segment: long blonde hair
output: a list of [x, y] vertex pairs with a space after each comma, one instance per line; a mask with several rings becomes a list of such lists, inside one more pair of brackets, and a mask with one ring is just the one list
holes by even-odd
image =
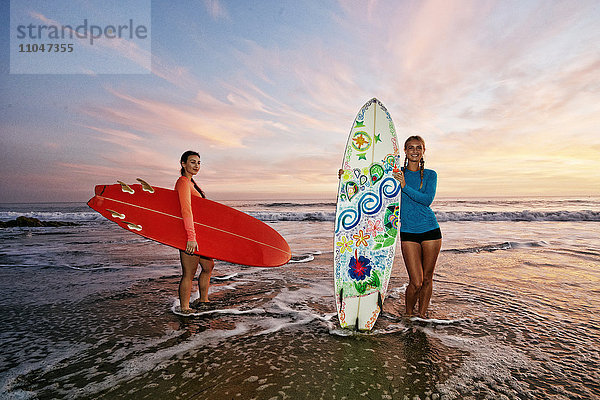
[[[404, 144], [404, 150], [406, 150], [409, 142], [415, 140], [419, 141], [422, 145], [423, 147], [423, 151], [425, 151], [425, 143], [424, 139], [420, 136], [416, 135], [414, 135], [407, 138]], [[422, 157], [419, 163], [420, 177], [421, 180], [419, 190], [421, 190], [423, 186], [424, 170], [424, 166], [425, 162], [423, 157]], [[408, 165], [408, 159], [409, 158], [405, 157], [404, 168], [402, 169], [406, 169]]]

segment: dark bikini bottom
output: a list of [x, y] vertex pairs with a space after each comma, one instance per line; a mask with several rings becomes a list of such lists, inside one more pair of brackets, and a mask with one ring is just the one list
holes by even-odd
[[[201, 255], [197, 255], [200, 259], [209, 260], [209, 261], [213, 260], [212, 258]], [[194, 254], [190, 254], [186, 252], [185, 251], [180, 249], [179, 252], [185, 254], [189, 255], [193, 255]]]
[[442, 239], [442, 236], [440, 228], [435, 228], [437, 229], [432, 230], [422, 233], [418, 233], [400, 232], [401, 241], [406, 241], [419, 243], [419, 244], [425, 241]]

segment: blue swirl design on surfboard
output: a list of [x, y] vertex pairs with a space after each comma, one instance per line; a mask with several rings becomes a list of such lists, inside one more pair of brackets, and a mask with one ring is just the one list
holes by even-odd
[[364, 119], [364, 115], [369, 106], [374, 102], [372, 101], [376, 101], [375, 99], [371, 99], [363, 106], [357, 115], [355, 121], [363, 121]]
[[357, 115], [356, 119], [354, 120], [359, 121], [363, 121], [364, 119], [364, 115], [367, 109], [374, 103], [381, 108], [384, 112], [389, 123], [390, 130], [392, 134], [395, 134], [395, 131], [391, 116], [388, 111], [387, 109], [379, 100], [375, 99], [371, 99], [363, 106]]
[[341, 226], [345, 230], [350, 230], [359, 224], [363, 214], [366, 215], [376, 215], [381, 209], [383, 204], [382, 200], [384, 196], [387, 198], [394, 198], [399, 192], [401, 187], [394, 177], [386, 177], [381, 183], [378, 189], [378, 193], [372, 192], [365, 192], [360, 198], [357, 203], [357, 207], [346, 209], [340, 213], [336, 225], [335, 233], [339, 232]]

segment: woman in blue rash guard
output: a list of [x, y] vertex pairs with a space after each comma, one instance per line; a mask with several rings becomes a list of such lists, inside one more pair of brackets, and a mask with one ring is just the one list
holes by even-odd
[[405, 141], [404, 149], [406, 156], [404, 166], [401, 171], [394, 172], [394, 176], [400, 183], [402, 189], [400, 214], [401, 218], [400, 234], [402, 254], [409, 277], [409, 284], [405, 293], [405, 311], [407, 316], [413, 316], [415, 306], [418, 300], [418, 316], [425, 319], [432, 294], [433, 273], [442, 244], [442, 235], [435, 215], [430, 206], [434, 199], [437, 185], [437, 175], [435, 171], [424, 168], [425, 142], [420, 136], [411, 136]]

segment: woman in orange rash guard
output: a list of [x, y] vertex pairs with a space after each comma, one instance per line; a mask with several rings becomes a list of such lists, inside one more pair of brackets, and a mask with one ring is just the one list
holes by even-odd
[[199, 250], [194, 228], [193, 217], [191, 206], [191, 200], [192, 196], [196, 196], [206, 198], [205, 194], [195, 182], [192, 177], [197, 174], [200, 168], [200, 157], [198, 153], [193, 151], [185, 151], [181, 157], [181, 177], [176, 181], [175, 189], [178, 194], [183, 221], [187, 236], [187, 242], [185, 251], [180, 250], [180, 258], [183, 272], [179, 287], [180, 308], [182, 313], [191, 313], [195, 311], [190, 308], [190, 299], [193, 282], [199, 263], [201, 266], [201, 272], [198, 278], [198, 284], [200, 296], [199, 301], [202, 303], [208, 303], [208, 293], [210, 282], [210, 278], [214, 265], [214, 260], [194, 253]]

